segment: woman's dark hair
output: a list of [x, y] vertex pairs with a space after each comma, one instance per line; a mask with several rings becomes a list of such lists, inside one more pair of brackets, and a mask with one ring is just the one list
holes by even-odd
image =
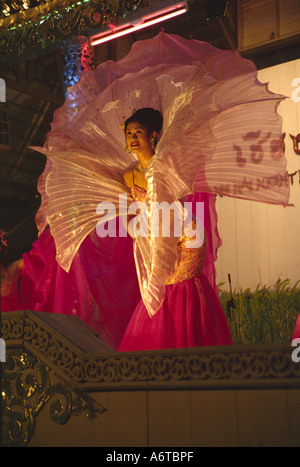
[[157, 134], [161, 131], [163, 123], [163, 117], [159, 111], [152, 108], [141, 108], [136, 111], [125, 121], [124, 128], [125, 134], [128, 124], [132, 122], [138, 122], [142, 125], [147, 129], [148, 135], [155, 131]]

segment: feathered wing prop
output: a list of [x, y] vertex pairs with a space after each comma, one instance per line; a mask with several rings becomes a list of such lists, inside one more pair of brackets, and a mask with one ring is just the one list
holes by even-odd
[[[164, 119], [162, 134], [155, 154], [145, 173], [148, 184], [147, 203], [149, 210], [153, 203], [166, 201], [170, 204], [186, 195], [197, 192], [214, 193], [257, 201], [287, 205], [289, 197], [289, 186], [284, 155], [281, 145], [281, 119], [277, 112], [277, 106], [284, 97], [270, 92], [267, 87], [257, 81], [257, 71], [252, 62], [244, 59], [236, 52], [219, 50], [206, 43], [193, 40], [189, 41], [177, 36], [160, 33], [156, 38], [135, 43], [128, 55], [117, 63], [108, 62], [84, 74], [80, 82], [69, 90], [66, 104], [56, 111], [53, 123], [44, 148], [35, 148], [49, 156], [45, 171], [38, 184], [42, 195], [42, 204], [36, 220], [41, 231], [48, 222], [56, 243], [58, 263], [67, 271], [75, 254], [86, 236], [100, 223], [119, 214], [119, 194], [128, 195], [126, 208], [132, 200], [122, 180], [122, 173], [136, 163], [135, 156], [123, 150], [124, 136], [122, 125], [135, 108], [152, 107], [161, 111]], [[164, 298], [164, 284], [175, 264], [177, 238], [137, 237], [134, 243], [135, 260], [142, 297], [151, 316], [158, 310]], [[96, 210], [100, 202], [112, 203], [118, 208], [101, 219]]]

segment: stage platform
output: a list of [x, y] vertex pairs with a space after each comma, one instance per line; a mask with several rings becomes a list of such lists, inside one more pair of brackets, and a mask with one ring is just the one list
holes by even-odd
[[76, 317], [29, 311], [2, 313], [2, 336], [6, 345], [6, 363], [2, 363], [3, 423], [3, 444], [7, 446], [58, 447], [137, 447], [186, 448], [229, 446], [273, 446], [300, 447], [300, 364], [292, 359], [293, 348], [290, 344], [192, 348], [157, 351], [118, 353], [107, 347], [89, 327]]

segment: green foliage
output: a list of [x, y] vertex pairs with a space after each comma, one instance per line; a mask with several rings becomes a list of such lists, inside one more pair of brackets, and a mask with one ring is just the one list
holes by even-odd
[[[229, 325], [233, 340], [237, 344], [245, 344], [290, 343], [297, 318], [300, 313], [300, 280], [291, 287], [290, 282], [287, 278], [285, 281], [278, 280], [274, 288], [258, 285], [254, 292], [249, 289], [233, 291], [233, 296], [235, 308], [230, 310], [229, 317]], [[227, 304], [231, 299], [230, 292], [220, 290], [219, 298], [226, 315], [228, 317]]]

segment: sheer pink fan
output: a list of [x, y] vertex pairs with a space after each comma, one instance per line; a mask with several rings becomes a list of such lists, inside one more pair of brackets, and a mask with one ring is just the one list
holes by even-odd
[[[122, 125], [135, 108], [152, 107], [161, 111], [164, 121], [162, 133], [154, 156], [145, 173], [148, 184], [147, 203], [166, 201], [170, 203], [194, 192], [220, 193], [224, 195], [270, 203], [288, 205], [289, 186], [285, 160], [281, 145], [281, 119], [277, 113], [277, 106], [284, 97], [270, 92], [266, 86], [257, 81], [257, 72], [253, 63], [242, 58], [238, 52], [222, 51], [204, 42], [186, 40], [178, 36], [161, 33], [152, 39], [135, 43], [127, 56], [118, 62], [106, 62], [93, 71], [86, 72], [77, 85], [69, 89], [67, 101], [56, 113], [44, 148], [34, 148], [48, 155], [49, 162], [39, 184], [43, 200], [37, 220], [40, 231], [48, 222], [56, 243], [58, 263], [68, 272], [75, 254], [86, 236], [94, 229], [100, 217], [95, 211], [99, 202], [110, 202], [118, 206], [119, 194], [130, 195], [122, 180], [122, 173], [136, 162], [135, 157], [123, 150], [124, 136]], [[134, 252], [141, 293], [150, 315], [154, 314], [159, 308], [164, 296], [164, 282], [173, 268], [176, 260], [176, 238], [139, 238], [135, 240]]]

